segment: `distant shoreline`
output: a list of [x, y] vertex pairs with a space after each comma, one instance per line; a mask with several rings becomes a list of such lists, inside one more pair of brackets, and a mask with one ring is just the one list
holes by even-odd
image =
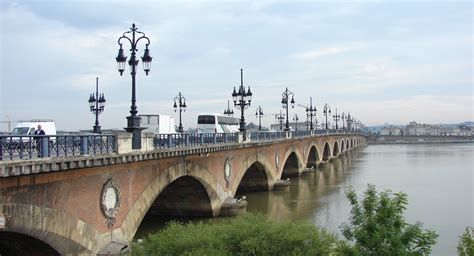
[[474, 143], [474, 137], [454, 136], [369, 136], [368, 144], [425, 144], [458, 143]]

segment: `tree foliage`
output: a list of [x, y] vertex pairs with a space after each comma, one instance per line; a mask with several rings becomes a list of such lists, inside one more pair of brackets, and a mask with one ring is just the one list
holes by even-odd
[[162, 231], [147, 237], [142, 245], [135, 245], [132, 250], [132, 255], [214, 255], [218, 256], [233, 255], [327, 255], [337, 240], [335, 236], [319, 229], [307, 222], [298, 222], [294, 223], [286, 222], [282, 223], [268, 220], [261, 215], [249, 214], [216, 224], [205, 224], [201, 223], [195, 224], [181, 224], [177, 222], [172, 222]]
[[474, 228], [472, 228], [466, 227], [465, 231], [464, 232], [460, 237], [457, 248], [458, 254], [460, 256], [474, 256]]
[[356, 192], [350, 187], [346, 192], [346, 196], [349, 200], [352, 207], [350, 215], [349, 222], [341, 224], [341, 230], [344, 237], [353, 243], [352, 247], [346, 245], [339, 248], [346, 255], [427, 255], [431, 252], [431, 248], [436, 242], [437, 234], [431, 230], [424, 230], [421, 223], [409, 224], [405, 222], [403, 214], [407, 206], [407, 195], [404, 193], [392, 193], [389, 189], [383, 192], [377, 193], [374, 185], [369, 185], [364, 194], [364, 197], [359, 203]]

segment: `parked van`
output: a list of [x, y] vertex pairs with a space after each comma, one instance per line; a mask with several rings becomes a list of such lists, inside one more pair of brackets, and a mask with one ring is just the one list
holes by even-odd
[[24, 120], [19, 122], [16, 127], [12, 130], [11, 135], [12, 136], [18, 136], [33, 135], [36, 130], [38, 125], [41, 125], [42, 129], [45, 133], [45, 135], [56, 135], [56, 129], [55, 124], [53, 120], [39, 119], [35, 119], [37, 120]]

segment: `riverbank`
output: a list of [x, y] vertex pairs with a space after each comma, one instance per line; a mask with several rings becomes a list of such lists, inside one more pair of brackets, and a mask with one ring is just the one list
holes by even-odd
[[379, 144], [430, 144], [451, 143], [474, 143], [474, 137], [458, 136], [369, 136], [368, 144], [376, 145]]

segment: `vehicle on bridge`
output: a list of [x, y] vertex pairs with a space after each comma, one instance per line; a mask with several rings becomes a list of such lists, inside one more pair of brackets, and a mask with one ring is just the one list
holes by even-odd
[[214, 113], [204, 113], [198, 115], [197, 126], [197, 133], [234, 133], [239, 131], [239, 119], [235, 117], [228, 116]]
[[141, 116], [140, 125], [147, 128], [143, 131], [146, 132], [152, 132], [156, 134], [167, 134], [176, 133], [176, 131], [175, 118], [170, 116], [158, 114], [139, 114], [140, 118]]
[[40, 119], [36, 119], [34, 120], [28, 120], [20, 121], [15, 128], [11, 131], [11, 136], [17, 136], [34, 135], [34, 133], [38, 125], [41, 125], [46, 135], [56, 135], [56, 129], [55, 124], [53, 120]]

